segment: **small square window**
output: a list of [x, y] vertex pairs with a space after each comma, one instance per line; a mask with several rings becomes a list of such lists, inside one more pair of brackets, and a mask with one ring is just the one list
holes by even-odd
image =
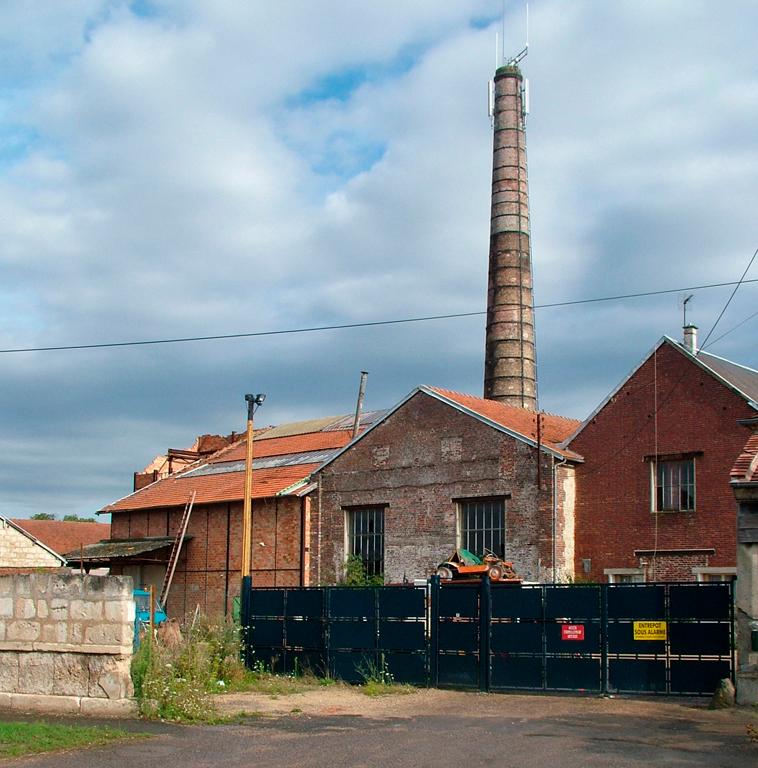
[[695, 461], [694, 457], [674, 460], [659, 460], [651, 462], [654, 495], [653, 502], [653, 511], [658, 512], [687, 511], [695, 511]]
[[505, 556], [505, 502], [503, 498], [488, 499], [471, 499], [458, 502], [459, 510], [459, 547], [466, 549], [480, 557], [488, 550], [501, 558]]

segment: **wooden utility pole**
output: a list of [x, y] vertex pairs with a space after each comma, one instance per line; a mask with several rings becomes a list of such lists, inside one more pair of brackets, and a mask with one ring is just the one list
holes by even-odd
[[244, 487], [241, 574], [243, 578], [251, 575], [251, 547], [252, 525], [252, 482], [253, 460], [253, 420], [256, 407], [261, 405], [265, 399], [265, 395], [261, 394], [254, 395], [246, 393], [245, 398], [247, 408], [245, 478]]

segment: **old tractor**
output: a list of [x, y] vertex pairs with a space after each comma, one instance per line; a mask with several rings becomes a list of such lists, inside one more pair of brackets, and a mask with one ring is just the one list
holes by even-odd
[[516, 574], [512, 562], [503, 560], [487, 549], [481, 558], [465, 549], [457, 549], [450, 558], [437, 567], [436, 573], [444, 580], [480, 579], [486, 576], [493, 582], [514, 582], [519, 583], [523, 580]]

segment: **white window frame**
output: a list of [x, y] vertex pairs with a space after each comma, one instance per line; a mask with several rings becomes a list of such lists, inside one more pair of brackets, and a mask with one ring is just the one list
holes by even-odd
[[[693, 567], [692, 572], [695, 577], [697, 582], [720, 581], [730, 581], [736, 578], [737, 572], [736, 567]], [[714, 579], [712, 576], [720, 577]]]
[[[607, 578], [609, 584], [634, 583], [644, 583], [646, 580], [646, 573], [644, 568], [606, 568], [603, 573]], [[633, 577], [635, 576], [641, 576], [641, 580], [626, 579], [622, 577]]]

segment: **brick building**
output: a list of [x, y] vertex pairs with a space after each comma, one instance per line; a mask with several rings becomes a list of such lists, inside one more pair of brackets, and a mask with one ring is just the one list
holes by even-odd
[[578, 421], [532, 411], [489, 400], [425, 386], [415, 390], [348, 446], [324, 463], [313, 478], [318, 484], [318, 514], [311, 530], [310, 550], [321, 554], [311, 563], [311, 581], [324, 584], [340, 580], [348, 554], [361, 555], [369, 573], [382, 573], [388, 583], [427, 576], [460, 545], [481, 554], [485, 547], [512, 561], [524, 578], [546, 581], [565, 578], [573, 567], [573, 475], [580, 456], [557, 445], [576, 429]]
[[693, 339], [689, 348], [664, 336], [642, 363], [610, 394], [565, 444], [585, 458], [576, 470], [575, 568], [577, 577], [593, 581], [638, 581], [731, 578], [736, 569], [736, 508], [729, 482], [731, 465], [747, 440], [746, 427], [738, 421], [755, 415], [758, 399], [758, 372], [699, 351]]
[[[242, 439], [104, 507], [100, 512], [112, 514], [111, 540], [85, 547], [84, 558], [89, 567], [108, 566], [113, 574], [131, 575], [139, 585], [153, 584], [158, 592], [164, 578], [171, 547], [179, 531], [183, 512], [193, 492], [194, 502], [167, 605], [169, 615], [180, 616], [194, 612], [197, 606], [206, 614], [229, 613], [240, 586], [241, 536], [246, 440]], [[310, 529], [313, 485], [309, 483], [309, 474], [352, 439], [352, 417], [332, 417], [259, 430], [255, 433], [253, 472], [252, 576], [255, 586], [294, 586], [308, 583], [311, 553], [307, 544]], [[381, 412], [363, 413], [361, 429], [381, 416]]]

